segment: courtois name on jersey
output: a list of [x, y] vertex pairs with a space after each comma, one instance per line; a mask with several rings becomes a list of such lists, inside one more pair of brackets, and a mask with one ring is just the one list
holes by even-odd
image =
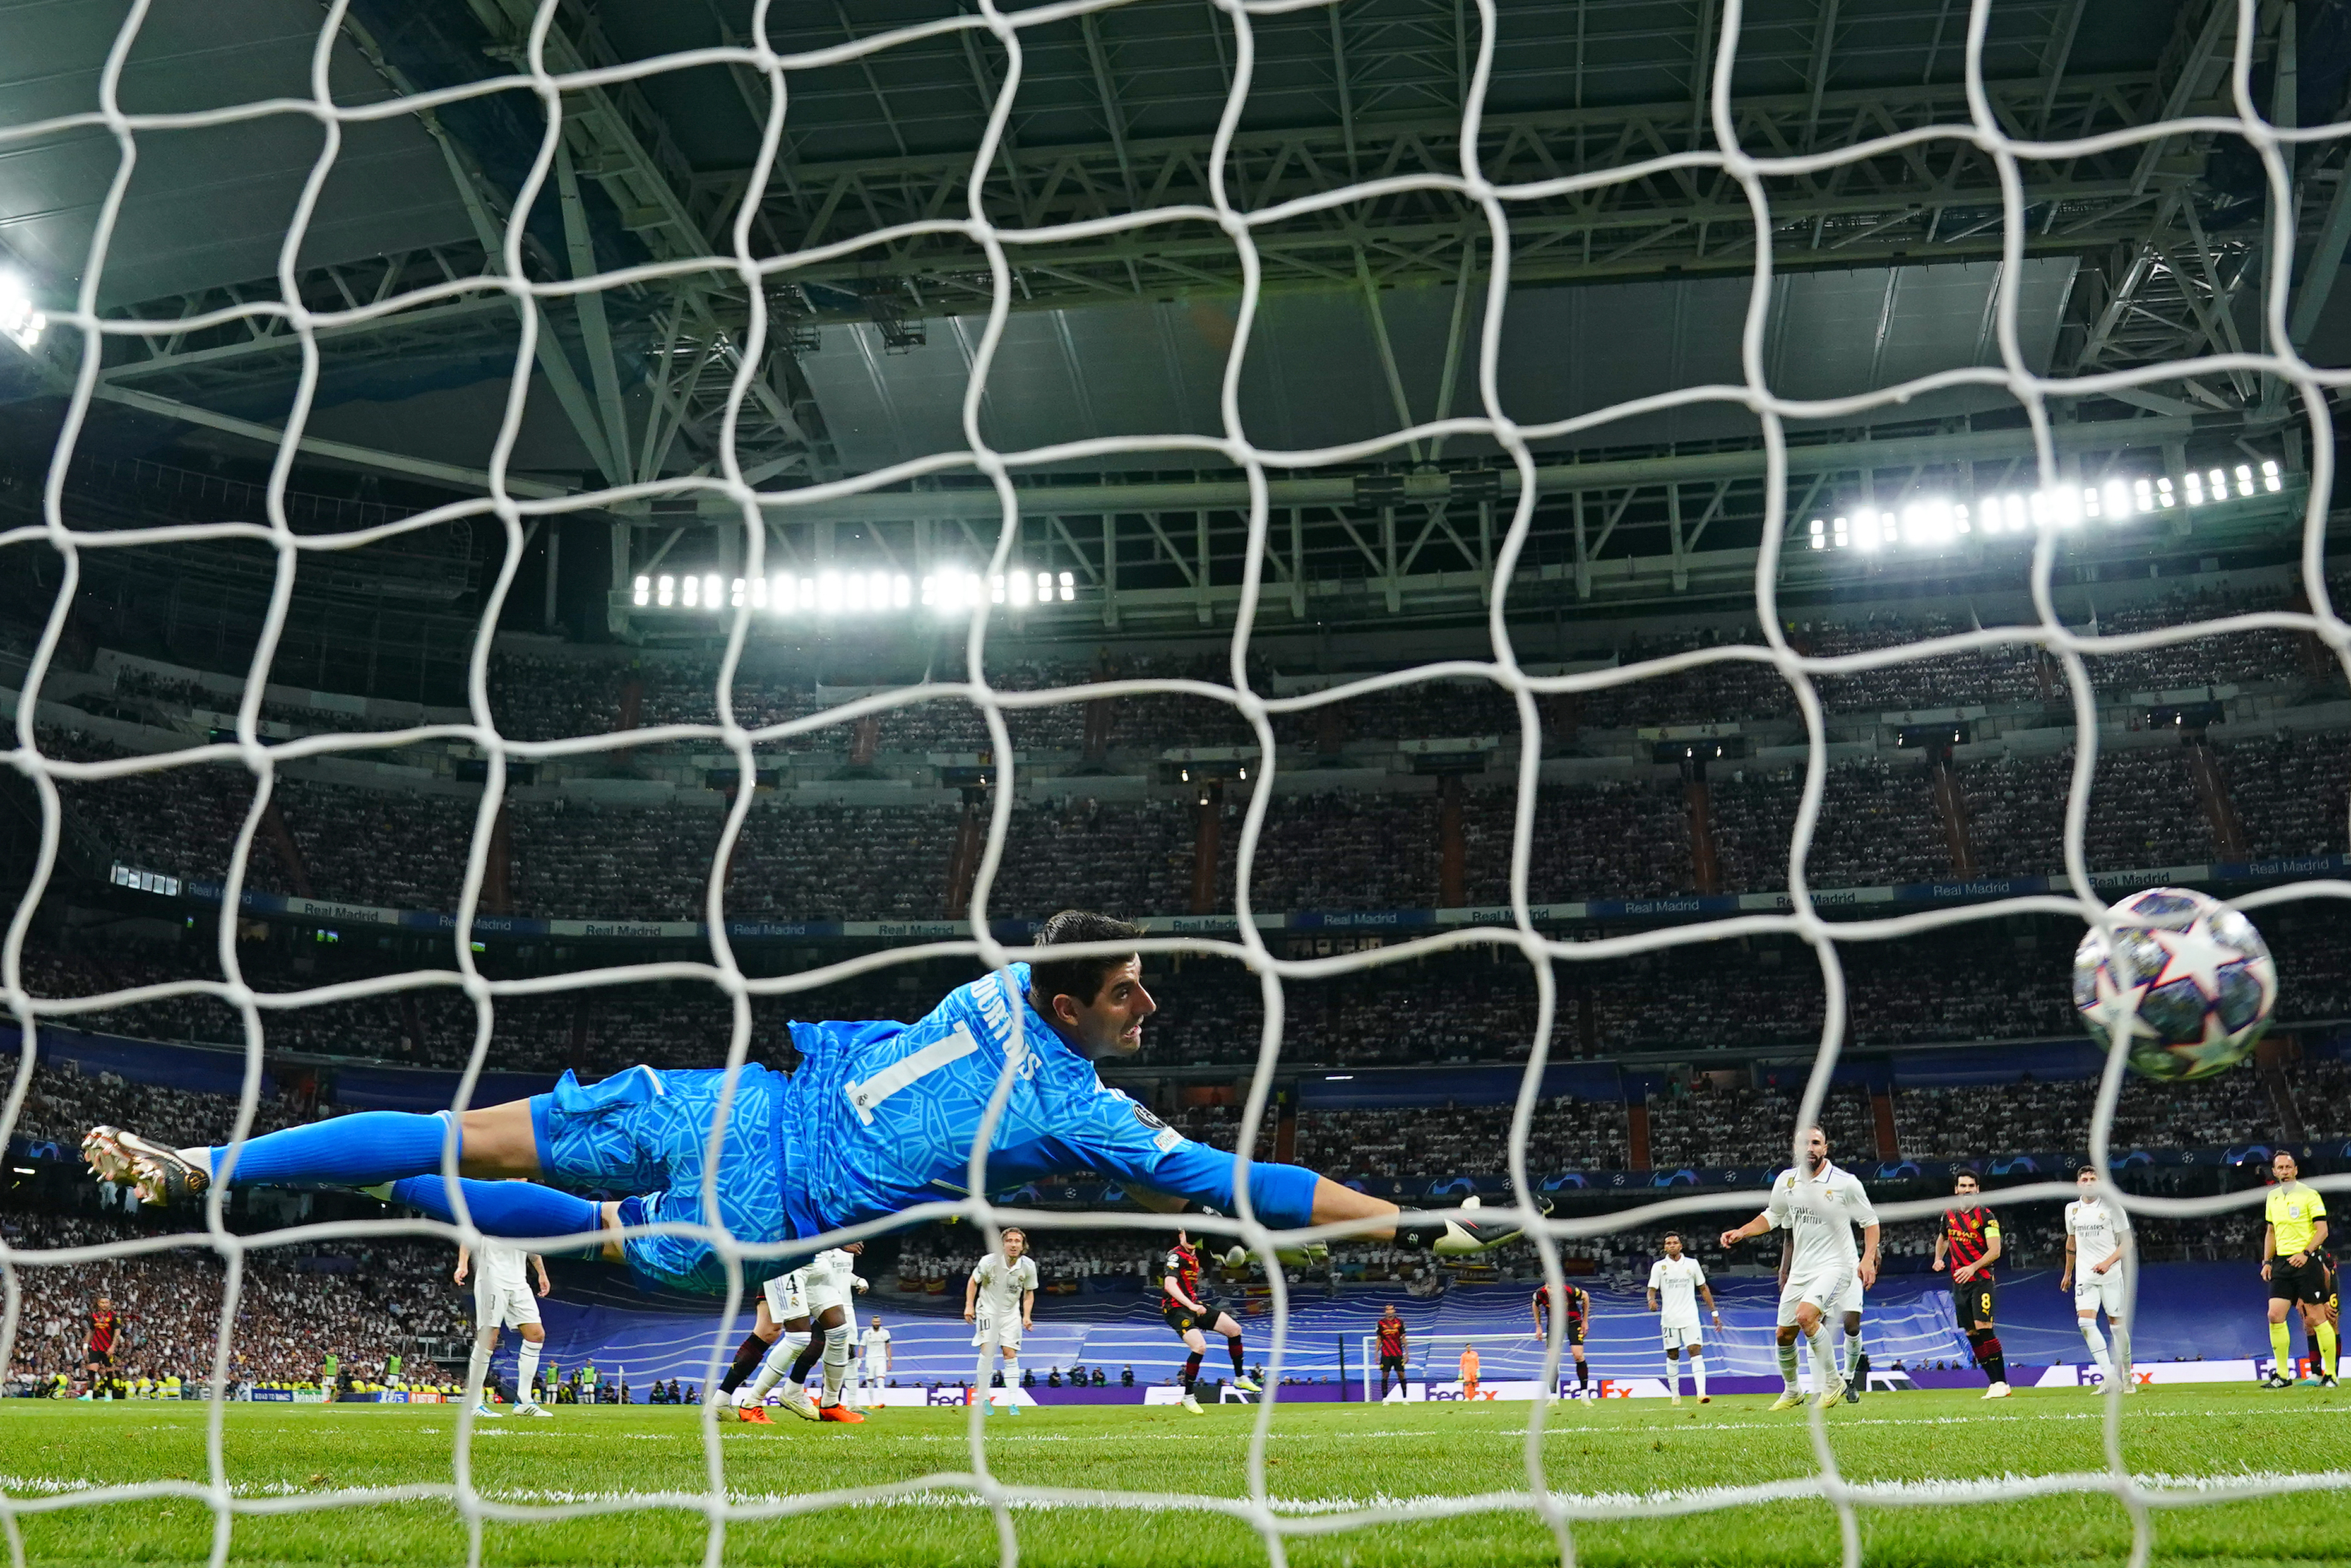
[[[785, 1201], [792, 1231], [804, 1237], [896, 1213], [917, 1203], [966, 1197], [973, 1143], [1008, 1059], [1014, 1063], [1010, 1092], [990, 1141], [986, 1180], [995, 1190], [1058, 1173], [1089, 1170], [1229, 1209], [1236, 1171], [1234, 1155], [1186, 1139], [1130, 1097], [1102, 1083], [1092, 1063], [1074, 1053], [1027, 1000], [1029, 966], [1015, 964], [1008, 988], [1003, 972], [992, 973], [951, 992], [919, 1022], [793, 1022], [790, 1030], [804, 1061], [792, 1077], [780, 1120]], [[1295, 1227], [1310, 1222], [1311, 1174], [1260, 1164], [1254, 1166], [1250, 1192], [1266, 1224]]]

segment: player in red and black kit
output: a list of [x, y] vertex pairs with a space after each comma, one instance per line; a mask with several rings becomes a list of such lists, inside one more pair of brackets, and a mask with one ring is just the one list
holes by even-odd
[[1201, 1288], [1201, 1270], [1197, 1249], [1179, 1228], [1175, 1244], [1165, 1258], [1161, 1284], [1164, 1322], [1182, 1338], [1190, 1353], [1183, 1372], [1184, 1408], [1201, 1414], [1194, 1387], [1206, 1352], [1205, 1328], [1227, 1337], [1233, 1368], [1235, 1387], [1244, 1392], [1259, 1392], [1259, 1385], [1246, 1375], [1242, 1330], [1230, 1315], [1209, 1305]]
[[1960, 1325], [1980, 1366], [1989, 1376], [1985, 1398], [2009, 1397], [2002, 1350], [1996, 1333], [1997, 1289], [1992, 1266], [2004, 1249], [1995, 1214], [1977, 1201], [1981, 1188], [1975, 1173], [1962, 1169], [1954, 1176], [1957, 1206], [1945, 1212], [1931, 1266], [1939, 1272], [1949, 1263], [1954, 1300]]
[[[1578, 1286], [1565, 1286], [1564, 1332], [1574, 1361], [1579, 1389], [1589, 1392], [1589, 1373], [1584, 1346], [1591, 1309], [1589, 1294]], [[1552, 1287], [1546, 1284], [1533, 1293], [1531, 1308], [1539, 1339], [1548, 1340], [1552, 1298]]]
[[108, 1298], [99, 1298], [90, 1314], [89, 1335], [86, 1347], [84, 1370], [94, 1387], [112, 1366], [121, 1322]]
[[1393, 1306], [1384, 1306], [1376, 1325], [1382, 1399], [1385, 1398], [1389, 1391], [1392, 1374], [1398, 1385], [1408, 1388], [1408, 1375], [1406, 1368], [1406, 1325]]

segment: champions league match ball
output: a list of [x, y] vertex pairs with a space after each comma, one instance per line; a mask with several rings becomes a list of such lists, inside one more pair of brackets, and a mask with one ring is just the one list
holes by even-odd
[[2104, 1049], [2110, 1049], [2115, 1029], [2128, 1029], [2127, 1065], [2152, 1080], [2184, 1081], [2214, 1075], [2249, 1056], [2271, 1020], [2278, 989], [2275, 964], [2261, 935], [2244, 915], [2204, 894], [2185, 889], [2158, 888], [2137, 893], [2110, 906], [2115, 942], [2097, 925], [2089, 929], [2078, 947], [2074, 967], [2074, 999], [2091, 1035]]

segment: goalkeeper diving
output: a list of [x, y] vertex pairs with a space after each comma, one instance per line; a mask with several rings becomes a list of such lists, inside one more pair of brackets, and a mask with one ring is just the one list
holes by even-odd
[[[662, 1285], [717, 1296], [728, 1289], [722, 1252], [697, 1235], [625, 1233], [654, 1224], [718, 1225], [737, 1246], [772, 1249], [746, 1262], [748, 1283], [787, 1271], [783, 1246], [888, 1217], [924, 1202], [967, 1197], [971, 1149], [1008, 1059], [1013, 1081], [988, 1147], [987, 1176], [1007, 1186], [1085, 1170], [1124, 1182], [1149, 1208], [1235, 1210], [1236, 1156], [1184, 1137], [1128, 1095], [1102, 1083], [1094, 1062], [1137, 1052], [1144, 1022], [1157, 1009], [1132, 953], [1018, 963], [955, 988], [921, 1021], [792, 1022], [800, 1065], [789, 1076], [753, 1063], [740, 1068], [716, 1155], [715, 1218], [704, 1211], [705, 1164], [728, 1074], [723, 1070], [659, 1070], [641, 1065], [584, 1086], [568, 1071], [550, 1092], [461, 1113], [366, 1112], [251, 1138], [242, 1145], [172, 1149], [114, 1126], [96, 1126], [83, 1141], [84, 1157], [100, 1180], [130, 1183], [144, 1202], [185, 1206], [214, 1186], [352, 1187], [455, 1223], [457, 1212], [441, 1167], [454, 1114], [465, 1210], [484, 1234], [519, 1239], [606, 1236], [594, 1254]], [[1502, 1219], [1399, 1221], [1400, 1208], [1294, 1166], [1250, 1162], [1247, 1193], [1257, 1219], [1271, 1229], [1386, 1219], [1360, 1235], [1447, 1255], [1481, 1252], [1517, 1239], [1521, 1225]], [[1140, 929], [1102, 915], [1065, 910], [1045, 924], [1038, 947], [1132, 942]], [[574, 1192], [630, 1194], [595, 1202]]]

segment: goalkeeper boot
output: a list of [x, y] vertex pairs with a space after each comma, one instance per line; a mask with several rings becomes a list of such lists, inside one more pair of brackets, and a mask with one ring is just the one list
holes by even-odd
[[1786, 1390], [1768, 1407], [1771, 1412], [1780, 1412], [1800, 1407], [1805, 1403], [1805, 1396], [1800, 1389], [1791, 1388]]
[[166, 1207], [183, 1206], [201, 1197], [211, 1186], [208, 1175], [172, 1149], [114, 1126], [95, 1126], [82, 1142], [83, 1156], [99, 1181], [129, 1184], [144, 1203]]
[[842, 1404], [820, 1405], [818, 1417], [820, 1421], [848, 1424], [862, 1424], [867, 1419], [862, 1414]]
[[1261, 1386], [1256, 1380], [1244, 1375], [1236, 1375], [1232, 1381], [1232, 1386], [1239, 1392], [1249, 1394], [1256, 1394], [1261, 1392]]
[[[1524, 1231], [1524, 1222], [1515, 1219], [1473, 1218], [1397, 1225], [1393, 1235], [1397, 1246], [1424, 1248], [1442, 1257], [1458, 1257], [1484, 1253], [1520, 1239]], [[1534, 1201], [1537, 1212], [1547, 1217], [1553, 1207], [1548, 1197], [1538, 1197]], [[1481, 1206], [1474, 1194], [1463, 1201], [1461, 1208], [1474, 1210]]]
[[777, 1395], [776, 1401], [778, 1406], [805, 1420], [816, 1421], [821, 1418], [818, 1406], [804, 1388]]

